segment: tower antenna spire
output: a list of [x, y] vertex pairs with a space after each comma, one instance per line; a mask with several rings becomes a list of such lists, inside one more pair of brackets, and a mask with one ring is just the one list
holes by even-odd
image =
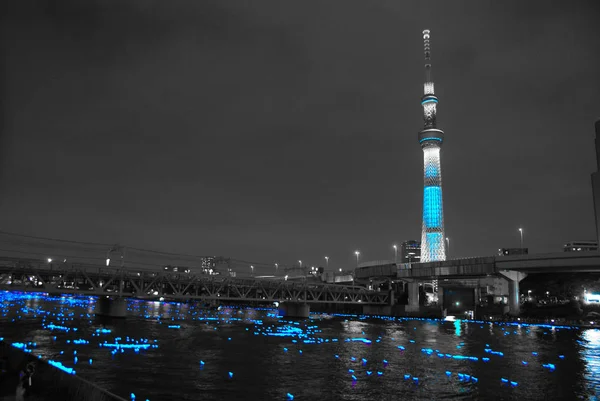
[[430, 30], [426, 29], [423, 32], [424, 51], [425, 71], [425, 77], [426, 83], [431, 81], [431, 59], [430, 36]]

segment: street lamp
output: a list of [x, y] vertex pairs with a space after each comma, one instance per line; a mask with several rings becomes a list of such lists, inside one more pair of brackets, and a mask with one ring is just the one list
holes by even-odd
[[523, 247], [523, 229], [521, 228], [518, 229], [520, 233], [520, 242], [521, 240], [520, 244], [522, 249]]
[[329, 257], [327, 256], [325, 256], [326, 264], [326, 268], [328, 268], [329, 261]]
[[393, 245], [393, 247], [395, 255], [394, 262], [397, 263], [397, 245]]
[[279, 264], [275, 263], [276, 271], [277, 273], [278, 269], [278, 265]]
[[342, 272], [342, 268], [339, 268], [339, 272], [341, 273]]
[[447, 248], [446, 253], [446, 257], [450, 256], [449, 255], [450, 241], [449, 237], [446, 237]]
[[299, 260], [299, 266], [302, 267], [302, 262], [303, 261]]
[[52, 263], [52, 258], [48, 258], [47, 261], [48, 263]]
[[355, 252], [357, 262], [357, 266], [358, 268], [359, 260], [360, 253], [358, 250], [356, 251]]
[[252, 275], [254, 275], [254, 266], [251, 265], [250, 267], [251, 269]]

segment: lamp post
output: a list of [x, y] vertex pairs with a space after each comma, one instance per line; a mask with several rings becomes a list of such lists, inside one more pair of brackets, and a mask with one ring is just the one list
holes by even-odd
[[328, 270], [329, 261], [329, 257], [327, 256], [325, 256], [326, 263], [326, 267]]
[[360, 251], [356, 250], [358, 251], [355, 251], [356, 259], [357, 266], [358, 268], [359, 261]]
[[252, 265], [250, 267], [251, 269], [251, 273], [253, 277], [254, 275], [254, 266]]
[[298, 261], [299, 263], [300, 269], [302, 266], [302, 261], [300, 260]]
[[276, 273], [278, 272], [278, 263], [275, 263]]
[[394, 258], [394, 262], [397, 263], [397, 245], [393, 245], [394, 252], [395, 256]]
[[449, 255], [450, 244], [450, 240], [449, 237], [444, 238], [446, 239], [447, 247], [446, 254], [447, 259]]
[[518, 229], [520, 233], [520, 245], [522, 249], [523, 247], [523, 228], [520, 228]]

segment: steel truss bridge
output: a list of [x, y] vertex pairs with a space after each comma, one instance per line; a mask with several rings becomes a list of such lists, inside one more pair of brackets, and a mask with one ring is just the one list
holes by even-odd
[[117, 296], [156, 300], [160, 297], [172, 300], [186, 300], [232, 302], [259, 302], [263, 303], [288, 301], [318, 304], [364, 304], [385, 305], [389, 304], [389, 293], [368, 290], [363, 287], [321, 283], [276, 280], [242, 279], [201, 274], [178, 273], [156, 270], [132, 271], [128, 269], [86, 264], [62, 263], [51, 263], [40, 260], [5, 258], [0, 258], [0, 290], [82, 295]]

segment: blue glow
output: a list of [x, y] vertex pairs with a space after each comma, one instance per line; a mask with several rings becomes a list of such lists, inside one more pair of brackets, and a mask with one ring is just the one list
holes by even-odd
[[350, 341], [355, 342], [362, 342], [366, 344], [371, 344], [372, 342], [371, 340], [363, 338], [351, 338]]
[[76, 374], [75, 370], [71, 368], [69, 368], [65, 366], [61, 363], [53, 360], [48, 360], [48, 363], [53, 366], [69, 374]]
[[424, 100], [420, 103], [422, 104], [434, 102], [434, 103], [438, 103], [438, 100], [434, 98], [429, 98]]
[[439, 172], [436, 164], [434, 163], [428, 163], [425, 168], [425, 177], [430, 178], [439, 176]]
[[287, 397], [289, 400], [293, 400], [294, 398], [294, 397], [291, 393], [287, 393]]
[[423, 138], [418, 142], [421, 143], [425, 141], [431, 140], [435, 140], [441, 142], [442, 142], [442, 139], [437, 137], [425, 137], [427, 138]]
[[455, 320], [454, 323], [455, 331], [455, 335], [459, 337], [461, 336], [461, 321], [459, 320]]
[[423, 216], [423, 220], [427, 228], [440, 228], [442, 221], [442, 194], [441, 187], [437, 186], [426, 186], [424, 189]]
[[433, 232], [435, 233], [426, 233], [427, 243], [427, 245], [429, 249], [429, 254], [431, 255], [435, 255], [437, 254], [437, 250], [441, 247], [442, 239], [442, 234], [438, 232]]

